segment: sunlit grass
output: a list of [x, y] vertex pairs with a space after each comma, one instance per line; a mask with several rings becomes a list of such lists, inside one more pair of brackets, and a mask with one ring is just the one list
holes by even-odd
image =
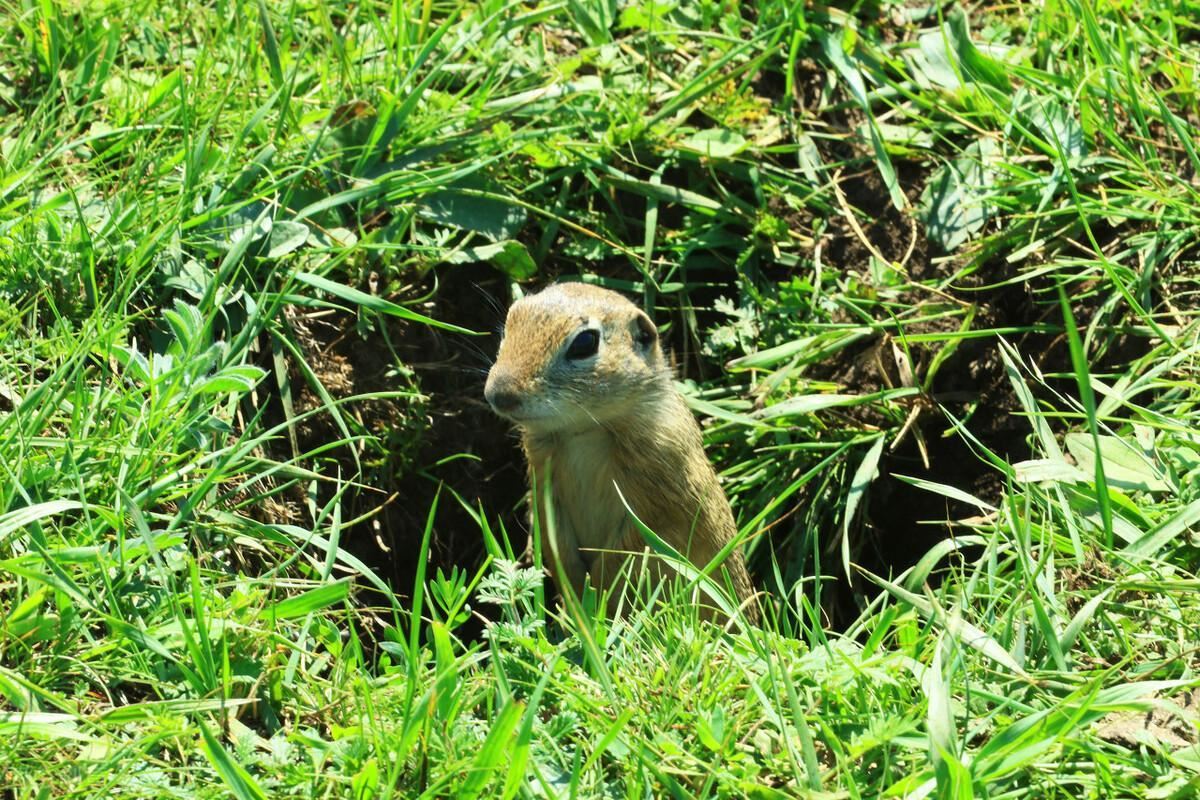
[[[1156, 0], [928, 9], [891, 4], [849, 12], [785, 3], [572, 3], [0, 4], [0, 239], [0, 787], [13, 796], [894, 797], [1188, 797], [1196, 788], [1195, 651], [1200, 632], [1195, 530], [1200, 529], [1196, 283], [1199, 8]], [[473, 486], [445, 484], [436, 502], [469, 508], [490, 558], [449, 571], [428, 566], [441, 538], [436, 507], [408, 509], [429, 522], [412, 536], [413, 585], [391, 585], [352, 545], [376, 535], [374, 511], [349, 498], [413, 505], [378, 486], [396, 471], [440, 475], [397, 456], [440, 420], [413, 364], [400, 363], [391, 337], [432, 325], [469, 354], [489, 324], [450, 326], [423, 302], [452, 271], [481, 263], [513, 283], [578, 274], [636, 296], [661, 320], [742, 527], [765, 614], [761, 628], [700, 624], [685, 586], [658, 587], [665, 604], [609, 621], [592, 595], [556, 605], [506, 508], [478, 507]], [[386, 388], [356, 397], [323, 366], [331, 351], [311, 333], [325, 322], [393, 362]], [[361, 405], [388, 401], [385, 429]]]

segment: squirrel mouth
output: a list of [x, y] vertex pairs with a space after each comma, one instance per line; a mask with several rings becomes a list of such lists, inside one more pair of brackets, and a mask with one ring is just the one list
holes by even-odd
[[553, 427], [554, 417], [541, 416], [534, 414], [519, 414], [507, 413], [500, 416], [502, 416], [513, 423], [521, 426], [527, 428]]
[[502, 418], [530, 433], [540, 433], [551, 432], [559, 428], [561, 421], [555, 414], [540, 414], [535, 411], [521, 410], [500, 411], [495, 412]]
[[520, 424], [527, 422], [535, 421], [539, 419], [538, 415], [531, 413], [524, 409], [518, 408], [514, 408], [501, 410], [492, 405], [492, 411], [499, 416], [511, 422]]

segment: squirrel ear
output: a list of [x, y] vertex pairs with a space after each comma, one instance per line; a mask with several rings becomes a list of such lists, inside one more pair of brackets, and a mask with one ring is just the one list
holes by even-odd
[[656, 327], [649, 317], [643, 312], [639, 311], [636, 318], [636, 327], [637, 325], [636, 339], [639, 344], [644, 347], [649, 347], [657, 340], [658, 334]]

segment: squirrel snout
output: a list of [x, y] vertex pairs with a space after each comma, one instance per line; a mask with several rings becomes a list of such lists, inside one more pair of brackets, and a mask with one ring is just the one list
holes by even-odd
[[514, 412], [521, 404], [521, 395], [517, 392], [511, 379], [501, 374], [491, 373], [485, 385], [484, 396], [488, 403], [497, 413], [504, 414]]

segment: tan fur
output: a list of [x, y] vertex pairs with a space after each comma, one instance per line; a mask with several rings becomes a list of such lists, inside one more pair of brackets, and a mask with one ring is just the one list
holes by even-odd
[[[697, 566], [705, 566], [737, 532], [731, 510], [703, 448], [700, 428], [674, 384], [653, 324], [637, 306], [615, 292], [583, 284], [565, 282], [518, 301], [510, 309], [497, 359], [489, 374], [484, 394], [495, 410], [518, 425], [544, 520], [548, 499], [544, 490], [549, 464], [557, 549], [574, 591], [580, 592], [588, 576], [594, 586], [606, 588], [614, 581], [629, 553], [641, 553], [646, 545], [620, 500], [615, 483], [638, 518]], [[753, 592], [740, 551], [735, 550], [724, 562], [740, 600], [748, 599]], [[599, 352], [587, 359], [569, 359], [566, 354], [571, 342], [586, 328], [600, 331]], [[661, 560], [651, 559], [653, 577], [663, 577]], [[543, 540], [543, 554], [550, 560], [550, 542]]]

